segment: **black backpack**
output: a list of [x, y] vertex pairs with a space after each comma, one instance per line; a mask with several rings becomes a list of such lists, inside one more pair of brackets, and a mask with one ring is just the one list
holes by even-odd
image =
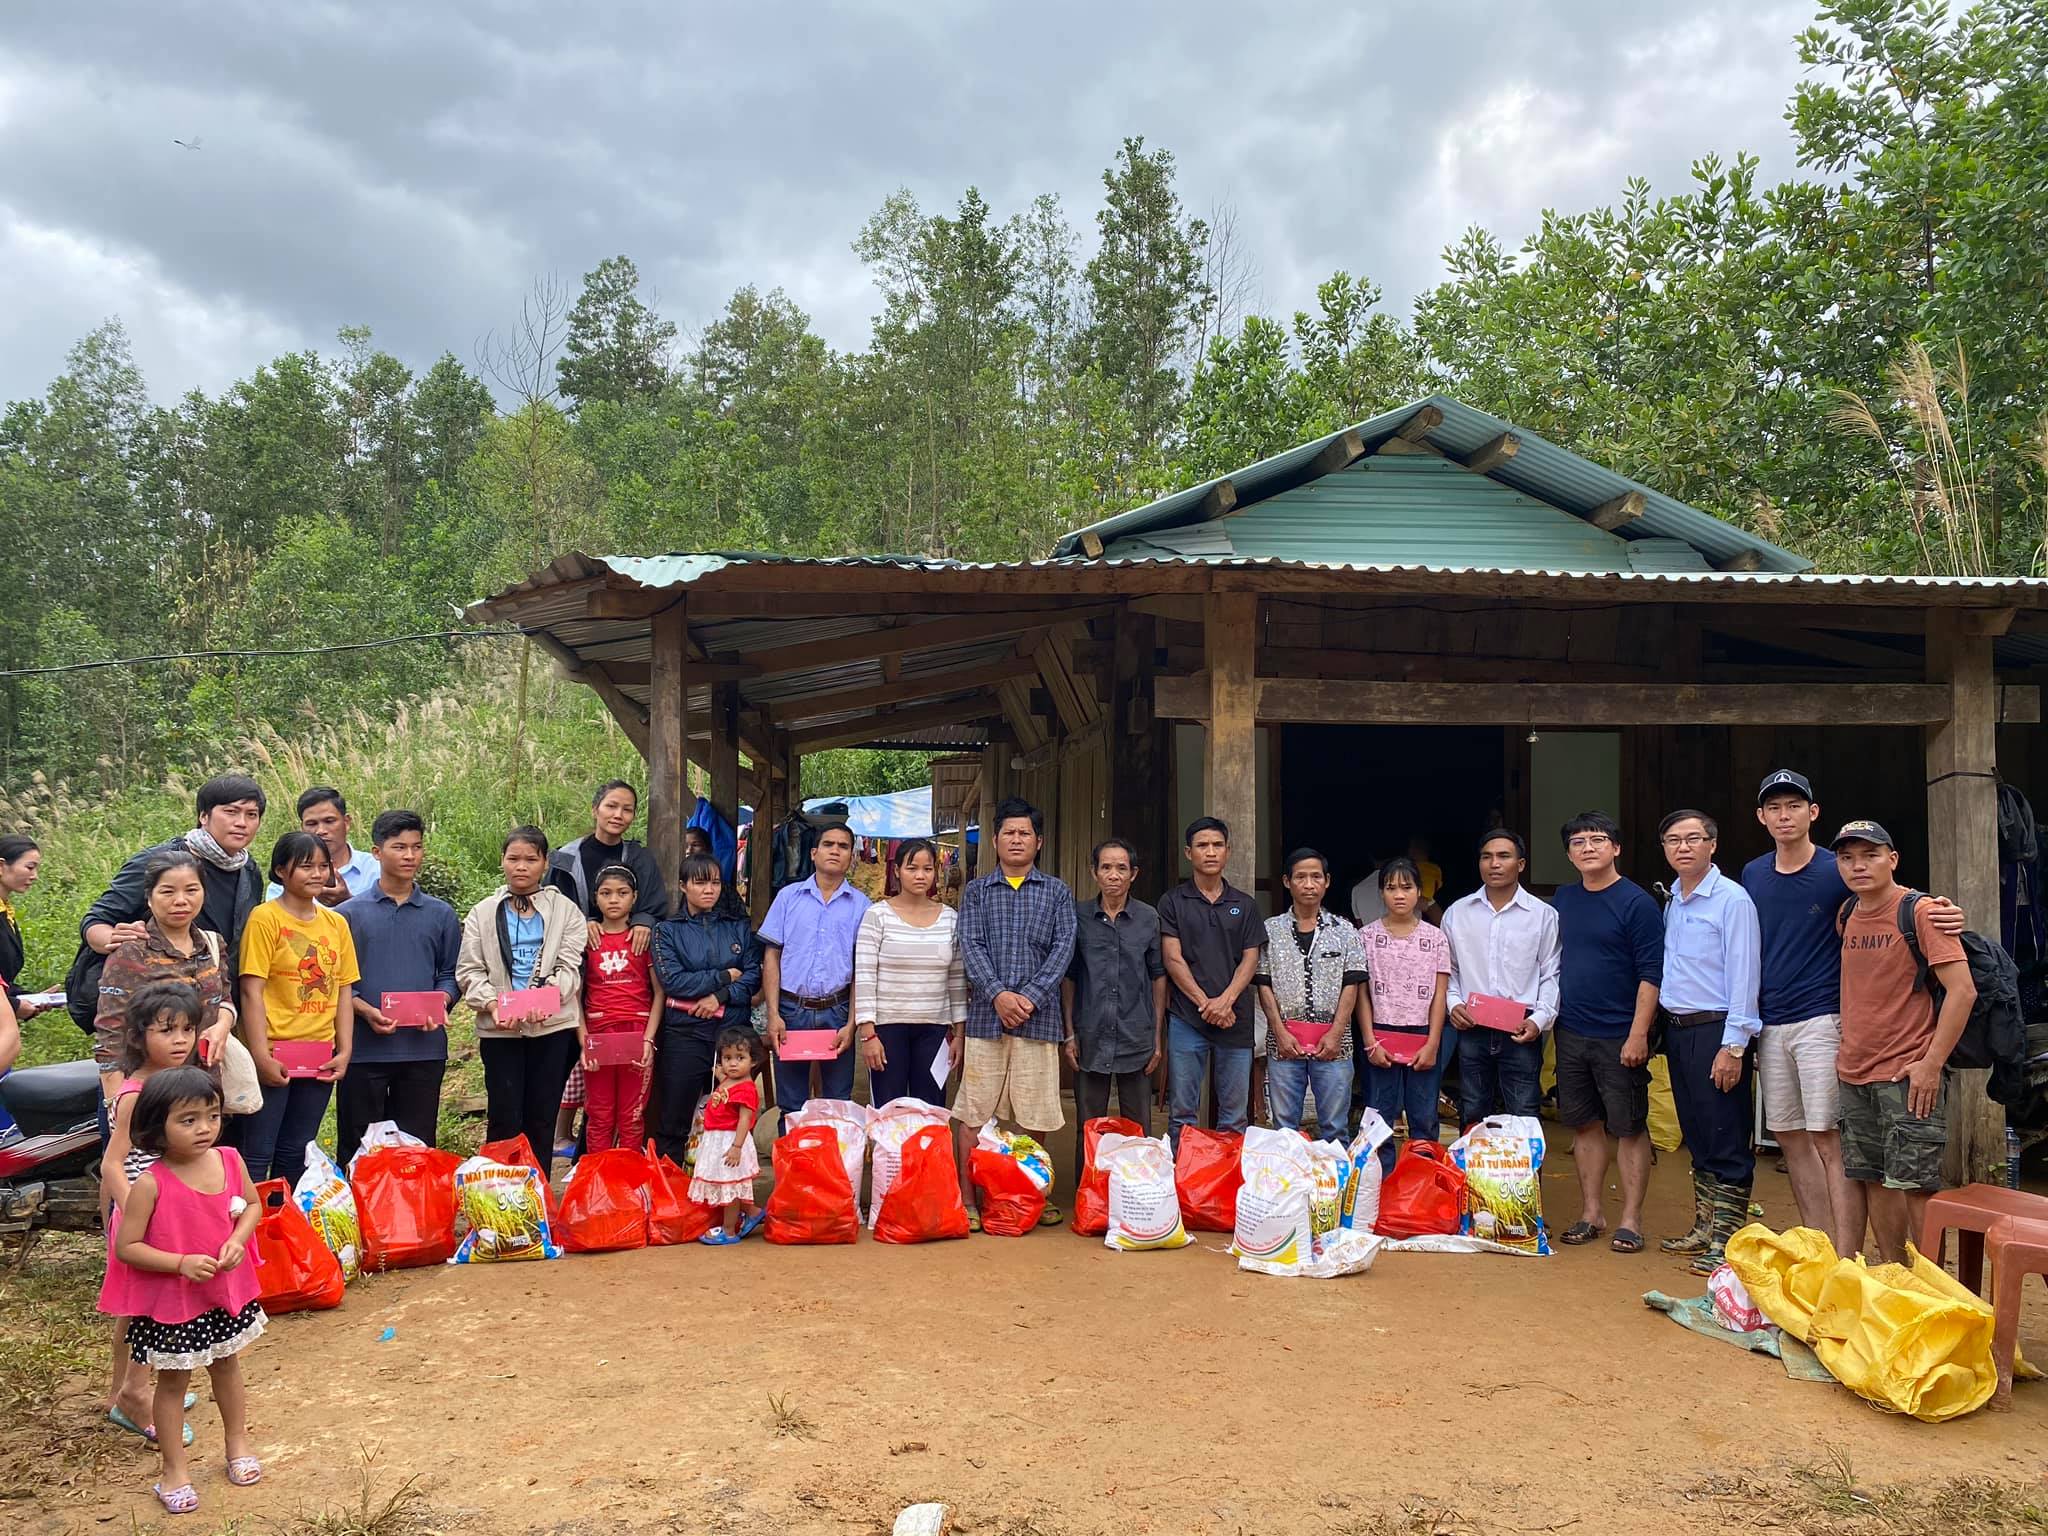
[[2031, 866], [2039, 857], [2038, 829], [2034, 811], [2025, 795], [2015, 787], [2002, 781], [1997, 785], [1998, 830], [2001, 863]]
[[[1959, 937], [1976, 991], [1975, 1002], [1946, 1064], [1950, 1068], [1989, 1070], [1988, 1096], [2001, 1105], [2017, 1105], [2029, 1098], [2027, 1038], [2020, 1001], [2017, 965], [2000, 945], [1973, 931], [1965, 931]], [[1945, 991], [1930, 972], [1918, 940], [1914, 914], [1923, 893], [1907, 891], [1898, 905], [1897, 924], [1916, 966], [1915, 990], [1926, 990], [1938, 1017]], [[1838, 931], [1843, 931], [1858, 898], [1848, 897], [1838, 913]]]

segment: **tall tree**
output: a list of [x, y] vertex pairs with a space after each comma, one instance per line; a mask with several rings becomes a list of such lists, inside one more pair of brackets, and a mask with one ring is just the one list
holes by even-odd
[[567, 332], [557, 367], [561, 395], [576, 405], [590, 400], [618, 403], [658, 395], [667, 378], [667, 353], [677, 334], [675, 324], [662, 318], [640, 298], [641, 279], [635, 264], [625, 255], [607, 258], [584, 277], [582, 291], [568, 317]]

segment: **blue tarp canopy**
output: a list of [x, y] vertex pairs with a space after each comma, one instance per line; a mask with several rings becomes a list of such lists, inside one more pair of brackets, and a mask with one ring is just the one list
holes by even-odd
[[849, 829], [857, 836], [884, 839], [932, 836], [932, 788], [928, 785], [885, 795], [815, 797], [804, 800], [803, 807], [808, 814], [828, 805], [843, 802], [847, 808]]

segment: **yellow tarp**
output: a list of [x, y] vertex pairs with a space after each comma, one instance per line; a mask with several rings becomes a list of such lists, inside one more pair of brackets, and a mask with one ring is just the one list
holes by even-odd
[[1991, 1310], [1916, 1252], [1911, 1266], [1866, 1266], [1861, 1259], [1841, 1259], [1824, 1233], [1801, 1227], [1778, 1233], [1752, 1222], [1728, 1239], [1726, 1258], [1764, 1317], [1813, 1348], [1819, 1359], [1842, 1384], [1878, 1405], [1934, 1423], [1973, 1411], [1988, 1401], [1997, 1385], [1991, 1351], [1993, 1324]]

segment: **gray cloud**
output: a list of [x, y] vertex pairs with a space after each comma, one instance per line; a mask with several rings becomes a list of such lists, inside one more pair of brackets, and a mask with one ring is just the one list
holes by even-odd
[[359, 323], [416, 366], [505, 322], [535, 273], [576, 276], [617, 250], [634, 255], [674, 319], [700, 326], [742, 282], [785, 286], [836, 346], [861, 345], [876, 300], [848, 244], [868, 214], [899, 184], [941, 209], [972, 183], [1004, 214], [1051, 190], [1087, 238], [1105, 165], [1126, 133], [1175, 150], [1190, 208], [1234, 207], [1267, 310], [1290, 312], [1337, 266], [1377, 279], [1398, 307], [1439, 276], [1441, 248], [1476, 222], [1517, 243], [1543, 210], [1608, 202], [1632, 173], [1676, 191], [1697, 154], [1756, 150], [1773, 176], [1793, 169], [1781, 111], [1799, 71], [1790, 40], [1809, 10], [1777, 0], [1670, 0], [1656, 7], [1606, 0], [1356, 8], [1196, 1], [968, 8], [888, 0], [794, 7], [472, 5], [111, 3], [11, 11], [0, 83], [0, 399], [39, 393], [76, 337], [112, 312], [123, 315], [155, 394], [219, 388], [285, 348], [330, 345], [337, 326]]

